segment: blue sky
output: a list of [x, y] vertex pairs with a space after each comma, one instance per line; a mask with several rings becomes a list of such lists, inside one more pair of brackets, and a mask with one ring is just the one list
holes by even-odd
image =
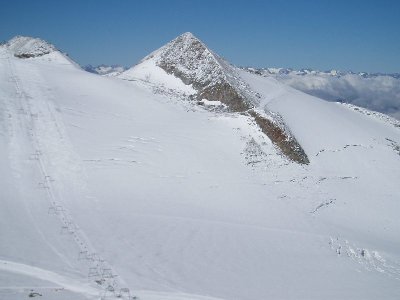
[[313, 68], [322, 70], [333, 69], [374, 72], [400, 72], [400, 1], [378, 0], [373, 1], [343, 0], [253, 1], [218, 0], [140, 1], [116, 0], [112, 1], [92, 0], [50, 0], [23, 1], [15, 0], [0, 0], [0, 40], [7, 40], [18, 34], [39, 37], [49, 41], [68, 54], [80, 64], [112, 64], [133, 65], [145, 55], [161, 46], [183, 32], [190, 31], [202, 40], [213, 50], [234, 64], [246, 66], [271, 67]]

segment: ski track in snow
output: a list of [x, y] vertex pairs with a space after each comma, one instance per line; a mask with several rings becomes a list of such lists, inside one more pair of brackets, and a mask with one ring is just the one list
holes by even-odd
[[[13, 145], [14, 149], [15, 150], [10, 152], [14, 154], [15, 158], [10, 160], [17, 164], [18, 154], [21, 151], [30, 152], [26, 149], [22, 150], [18, 144], [21, 135], [32, 135], [32, 132], [19, 132], [25, 128], [23, 126], [21, 129], [18, 123], [20, 122], [22, 123], [26, 121], [25, 117], [30, 115], [32, 120], [32, 114], [30, 114], [29, 108], [24, 107], [23, 100], [27, 100], [28, 96], [22, 91], [20, 83], [13, 70], [13, 66], [8, 58], [8, 64], [12, 75], [10, 79], [12, 80], [14, 84], [16, 89], [15, 91], [17, 96], [19, 108], [16, 112], [12, 112], [12, 104], [8, 106], [9, 115], [14, 117], [9, 119], [13, 122], [12, 126], [13, 130], [14, 128], [13, 139], [10, 144]], [[26, 210], [30, 217], [32, 221], [33, 226], [35, 226], [36, 230], [40, 235], [45, 243], [68, 265], [71, 266], [70, 261], [48, 241], [45, 235], [37, 224], [35, 223], [34, 218], [25, 201]], [[33, 159], [38, 159], [39, 155], [41, 154], [39, 150], [30, 148], [33, 154]], [[42, 185], [42, 187], [47, 189], [48, 187]], [[18, 116], [18, 120], [14, 119]], [[29, 145], [25, 145], [28, 149]], [[14, 165], [17, 170], [19, 168]], [[23, 199], [27, 199], [24, 196]]]

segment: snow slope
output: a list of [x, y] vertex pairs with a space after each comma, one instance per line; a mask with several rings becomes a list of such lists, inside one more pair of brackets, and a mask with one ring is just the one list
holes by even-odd
[[181, 79], [178, 78], [173, 75], [168, 73], [158, 66], [154, 60], [144, 60], [143, 62], [124, 72], [120, 75], [118, 77], [125, 80], [140, 80], [153, 85], [158, 88], [165, 89], [172, 89], [177, 92], [181, 92], [186, 95], [190, 95], [195, 93], [195, 91], [191, 85], [187, 85], [183, 83]]
[[[257, 109], [279, 113], [303, 146], [310, 159], [310, 165], [299, 165], [285, 159], [248, 115], [210, 111], [169, 93], [154, 93], [155, 84], [139, 80], [124, 80], [99, 76], [85, 72], [61, 57], [18, 59], [7, 47], [0, 47], [0, 204], [0, 299], [21, 299], [32, 291], [42, 293], [41, 299], [98, 299], [102, 296], [114, 298], [110, 285], [127, 300], [126, 288], [141, 299], [205, 299], [398, 299], [400, 295], [400, 223], [399, 218], [400, 130], [384, 120], [361, 114], [340, 104], [326, 102], [293, 89], [275, 80], [237, 71], [241, 80], [260, 96]], [[179, 79], [157, 74], [149, 67], [150, 78], [162, 79], [166, 89], [186, 88]]]

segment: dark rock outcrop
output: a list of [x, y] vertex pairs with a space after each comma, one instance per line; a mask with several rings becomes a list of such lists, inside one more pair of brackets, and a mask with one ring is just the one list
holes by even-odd
[[281, 150], [283, 154], [291, 160], [300, 164], [309, 164], [309, 160], [305, 152], [294, 136], [289, 132], [287, 128], [283, 128], [284, 124], [280, 125], [277, 124], [271, 120], [254, 111], [255, 110], [249, 110], [248, 112], [253, 118], [264, 134], [266, 134], [275, 145]]
[[234, 68], [217, 55], [210, 50], [199, 40], [190, 33], [185, 33], [169, 43], [164, 47], [160, 49], [159, 57], [156, 64], [168, 73], [173, 74], [179, 78], [186, 84], [191, 84], [198, 92], [197, 96], [198, 100], [206, 99], [210, 101], [220, 101], [228, 106], [231, 111], [240, 112], [248, 109], [254, 106], [252, 103], [255, 98], [247, 84], [241, 80]]

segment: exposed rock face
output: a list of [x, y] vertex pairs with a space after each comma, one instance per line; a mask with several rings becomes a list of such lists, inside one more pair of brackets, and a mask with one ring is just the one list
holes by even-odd
[[309, 164], [309, 160], [306, 154], [296, 139], [285, 125], [279, 116], [271, 116], [271, 119], [261, 115], [253, 110], [249, 110], [249, 114], [253, 117], [260, 128], [282, 152], [285, 156], [294, 161], [301, 164]]
[[217, 55], [210, 50], [199, 40], [190, 33], [184, 33], [145, 59], [155, 56], [157, 65], [166, 71], [167, 73], [172, 74], [179, 78], [186, 84], [191, 84], [198, 92], [198, 100], [206, 99], [212, 101], [220, 101], [228, 106], [231, 111], [244, 111], [254, 106], [256, 98], [246, 83], [241, 80], [234, 68]]
[[253, 107], [250, 101], [246, 101], [246, 100], [239, 92], [234, 89], [227, 83], [220, 83], [222, 84], [217, 84], [210, 87], [205, 88], [200, 91], [197, 98], [204, 99], [208, 99], [212, 101], [220, 101], [228, 106], [232, 111], [239, 112], [244, 111]]
[[12, 39], [6, 43], [6, 47], [12, 52], [13, 52], [15, 57], [22, 58], [26, 58], [37, 57], [45, 55], [58, 50], [52, 45], [42, 40], [37, 38], [17, 36]]

